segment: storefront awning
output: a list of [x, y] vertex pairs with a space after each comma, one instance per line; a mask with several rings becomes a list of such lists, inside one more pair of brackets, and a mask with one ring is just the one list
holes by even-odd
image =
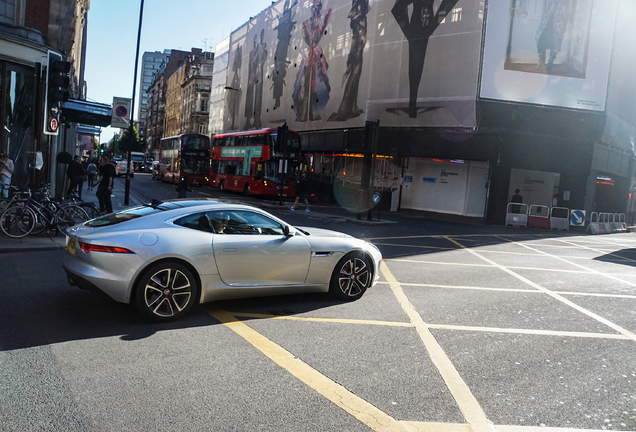
[[112, 107], [109, 105], [98, 103], [71, 99], [62, 104], [62, 115], [66, 120], [71, 122], [104, 127], [110, 126], [111, 123]]

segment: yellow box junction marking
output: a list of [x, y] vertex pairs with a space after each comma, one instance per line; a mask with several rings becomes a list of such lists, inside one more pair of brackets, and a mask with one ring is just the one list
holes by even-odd
[[214, 317], [243, 338], [261, 352], [295, 377], [370, 428], [375, 431], [408, 431], [413, 430], [349, 391], [344, 387], [323, 375], [281, 347], [254, 330], [228, 312], [219, 309], [215, 309], [208, 312]]
[[496, 431], [495, 427], [487, 418], [483, 410], [474, 396], [459, 374], [450, 360], [430, 331], [427, 325], [408, 299], [401, 287], [384, 262], [380, 265], [382, 272], [402, 308], [409, 318], [423, 342], [429, 354], [432, 361], [440, 373], [445, 383], [463, 415], [466, 420], [476, 432]]

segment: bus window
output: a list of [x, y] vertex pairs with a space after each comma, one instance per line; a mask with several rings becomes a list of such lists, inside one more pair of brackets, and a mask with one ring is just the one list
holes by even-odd
[[182, 150], [208, 150], [209, 145], [206, 137], [199, 135], [185, 135], [183, 143]]
[[256, 135], [254, 136], [250, 136], [247, 145], [254, 146], [263, 146], [266, 144], [265, 140], [266, 136], [264, 135]]
[[287, 143], [287, 149], [290, 150], [299, 150], [300, 148], [300, 141], [299, 137], [293, 134], [289, 134], [288, 136]]

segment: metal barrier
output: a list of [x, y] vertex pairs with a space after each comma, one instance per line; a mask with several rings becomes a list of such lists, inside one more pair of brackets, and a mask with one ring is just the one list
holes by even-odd
[[569, 231], [570, 227], [570, 209], [563, 207], [552, 207], [550, 213], [549, 225], [551, 230]]
[[507, 207], [506, 220], [506, 225], [516, 227], [526, 227], [528, 223], [528, 205], [520, 203], [509, 203]]
[[527, 225], [529, 228], [546, 229], [550, 229], [549, 208], [550, 207], [533, 204], [530, 207], [528, 215]]

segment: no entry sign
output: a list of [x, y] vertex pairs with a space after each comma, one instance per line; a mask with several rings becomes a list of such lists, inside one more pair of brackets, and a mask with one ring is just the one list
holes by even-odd
[[131, 99], [127, 98], [113, 97], [113, 104], [111, 122], [111, 127], [127, 128], [130, 124], [130, 117]]

